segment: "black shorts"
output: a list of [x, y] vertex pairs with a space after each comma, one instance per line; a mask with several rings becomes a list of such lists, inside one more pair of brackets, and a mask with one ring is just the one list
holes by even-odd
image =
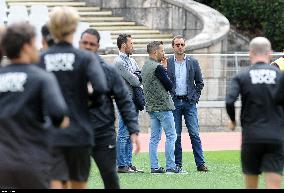
[[9, 163], [4, 166], [5, 167], [0, 167], [0, 189], [48, 189], [50, 184], [49, 173], [49, 168], [37, 168], [32, 166], [28, 164], [24, 164], [16, 166], [14, 165], [9, 165]]
[[89, 147], [58, 147], [53, 149], [52, 157], [53, 157], [51, 173], [51, 179], [53, 180], [66, 181], [73, 180], [71, 181], [83, 182], [87, 182], [89, 176], [91, 164], [90, 158], [91, 152], [91, 148]]
[[244, 174], [251, 175], [258, 175], [262, 173], [263, 172], [270, 172], [277, 173], [281, 175], [283, 174], [284, 160], [284, 146], [283, 144], [263, 143], [248, 143], [246, 144], [242, 144], [241, 153], [242, 170]]

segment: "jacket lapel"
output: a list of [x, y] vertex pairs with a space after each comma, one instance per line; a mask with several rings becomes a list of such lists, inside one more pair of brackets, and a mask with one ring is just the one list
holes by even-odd
[[191, 62], [189, 57], [186, 57], [186, 62], [187, 76], [187, 80], [189, 81], [191, 70], [192, 72], [191, 67]]

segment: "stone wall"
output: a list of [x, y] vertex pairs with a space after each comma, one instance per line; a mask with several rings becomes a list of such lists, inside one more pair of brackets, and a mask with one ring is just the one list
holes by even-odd
[[151, 29], [156, 29], [162, 32], [172, 33], [174, 35], [178, 35], [182, 34], [188, 39], [192, 38], [197, 34], [201, 32], [203, 26], [199, 18], [187, 11], [183, 8], [170, 4], [162, 0], [88, 0], [89, 3], [102, 7], [104, 9], [111, 9], [114, 15], [118, 16], [122, 16], [128, 21], [136, 21], [138, 24], [147, 26]]
[[231, 29], [228, 36], [228, 48], [227, 48], [229, 53], [242, 52], [247, 52], [249, 47], [250, 38], [243, 35], [237, 32], [233, 29]]
[[[175, 35], [183, 35], [187, 38], [186, 45], [186, 49], [188, 53], [192, 51], [195, 53], [223, 53], [227, 51], [227, 37], [230, 26], [229, 22], [225, 17], [215, 10], [209, 7], [191, 0], [183, 1], [185, 0], [84, 0], [91, 5], [95, 5], [107, 10], [112, 10], [114, 15], [118, 16], [122, 16], [127, 20], [132, 21], [136, 21], [138, 24], [145, 25], [152, 29], [157, 29], [164, 33], [166, 32]], [[145, 47], [142, 49], [136, 49], [136, 53], [146, 53]], [[171, 45], [166, 46], [166, 53], [172, 53]]]

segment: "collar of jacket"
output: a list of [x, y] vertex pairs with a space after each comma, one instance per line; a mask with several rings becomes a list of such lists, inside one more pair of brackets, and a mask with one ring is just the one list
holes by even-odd
[[[174, 57], [174, 61], [177, 61], [175, 54], [172, 56]], [[187, 57], [185, 53], [184, 55], [184, 59], [183, 57], [184, 61], [185, 61]]]
[[64, 41], [60, 42], [58, 42], [57, 45], [71, 46], [72, 46], [72, 44], [68, 42]]

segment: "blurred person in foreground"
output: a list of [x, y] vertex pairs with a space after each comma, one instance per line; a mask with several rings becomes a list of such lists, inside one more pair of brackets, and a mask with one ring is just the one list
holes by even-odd
[[234, 104], [237, 100], [239, 95], [241, 95], [242, 108], [241, 109], [242, 142], [241, 149], [241, 158], [242, 168], [245, 178], [246, 188], [251, 189], [258, 188], [259, 175], [263, 173], [267, 189], [279, 189], [281, 186], [281, 177], [283, 172], [284, 158], [284, 114], [283, 107], [277, 104], [274, 100], [275, 93], [281, 76], [281, 71], [275, 67], [270, 65], [271, 55], [271, 44], [269, 40], [263, 37], [256, 37], [250, 42], [249, 49], [249, 55], [251, 66], [238, 74], [233, 78], [226, 97], [226, 109], [231, 121], [229, 125], [230, 129], [235, 130], [236, 125]]
[[39, 60], [39, 55], [35, 43], [35, 28], [27, 23], [17, 23], [7, 27], [0, 44], [6, 56], [10, 59], [11, 63], [7, 66], [0, 69], [0, 151], [1, 156], [0, 163], [0, 188], [31, 189], [45, 189], [49, 188], [50, 182], [50, 169], [51, 159], [49, 149], [49, 129], [51, 125], [45, 124], [45, 115], [49, 116], [52, 124], [56, 127], [66, 128], [69, 124], [67, 107], [60, 90], [56, 79], [53, 75], [42, 70], [35, 65]]
[[78, 12], [74, 8], [68, 7], [56, 7], [51, 11], [49, 21], [47, 25], [50, 32], [55, 41], [55, 45], [51, 47], [45, 52], [41, 56], [40, 66], [47, 71], [53, 73], [56, 77], [70, 112], [70, 126], [64, 131], [54, 132], [52, 137], [54, 150], [53, 154], [54, 158], [52, 173], [53, 180], [51, 186], [53, 188], [63, 188], [82, 189], [86, 188], [90, 170], [90, 157], [91, 149], [94, 144], [94, 135], [88, 111], [88, 99], [89, 95], [87, 85], [89, 81], [93, 88], [93, 95], [96, 96], [98, 105], [101, 103], [103, 94], [107, 93], [107, 87], [105, 75], [102, 68], [99, 64], [99, 60], [90, 53], [86, 51], [74, 48], [72, 44], [74, 35], [78, 24], [79, 18]]

